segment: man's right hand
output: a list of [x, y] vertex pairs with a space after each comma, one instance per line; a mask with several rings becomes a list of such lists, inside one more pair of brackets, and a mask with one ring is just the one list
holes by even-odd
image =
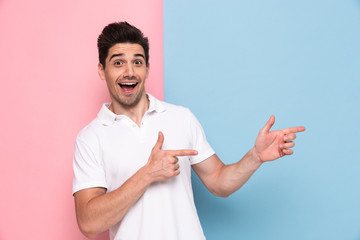
[[171, 178], [180, 174], [179, 166], [178, 161], [178, 156], [191, 156], [199, 154], [196, 150], [187, 149], [177, 150], [162, 150], [164, 140], [164, 136], [162, 132], [159, 132], [159, 135], [157, 141], [152, 150], [151, 154], [147, 163], [145, 167], [151, 178], [151, 182], [162, 181]]

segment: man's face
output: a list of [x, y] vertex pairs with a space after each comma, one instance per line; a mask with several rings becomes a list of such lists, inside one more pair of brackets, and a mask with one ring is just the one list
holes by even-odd
[[115, 108], [119, 107], [124, 108], [135, 106], [145, 94], [145, 81], [148, 75], [149, 67], [149, 63], [146, 67], [144, 50], [140, 44], [124, 43], [119, 43], [110, 48], [106, 59], [105, 70], [99, 62], [99, 75], [101, 79], [106, 80], [113, 106]]

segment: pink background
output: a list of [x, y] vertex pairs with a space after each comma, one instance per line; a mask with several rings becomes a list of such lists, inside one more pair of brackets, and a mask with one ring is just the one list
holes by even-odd
[[[0, 60], [2, 84], [0, 90], [1, 98], [0, 151], [1, 169], [0, 240], [39, 239], [86, 239], [79, 231], [76, 223], [72, 193], [72, 159], [75, 137], [80, 130], [95, 117], [102, 103], [109, 100], [105, 82], [100, 80], [97, 74], [97, 57], [96, 40], [103, 27], [111, 22], [124, 20], [141, 28], [150, 41], [150, 54], [151, 70], [147, 85], [147, 91], [163, 100], [163, 25], [162, 0], [148, 1], [144, 0], [118, 1], [94, 1], [0, 0]], [[104, 234], [96, 239], [106, 239], [108, 234]]]

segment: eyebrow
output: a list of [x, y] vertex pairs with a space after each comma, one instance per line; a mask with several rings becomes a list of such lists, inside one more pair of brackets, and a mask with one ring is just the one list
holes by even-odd
[[[109, 62], [112, 58], [120, 56], [124, 56], [124, 54], [122, 53], [118, 53], [120, 54], [114, 54], [110, 57]], [[135, 57], [142, 57], [145, 61], [145, 56], [142, 54], [134, 54]]]

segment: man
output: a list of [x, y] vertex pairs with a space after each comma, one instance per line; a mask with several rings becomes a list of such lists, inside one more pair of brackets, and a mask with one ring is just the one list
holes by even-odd
[[208, 144], [200, 124], [188, 109], [159, 101], [145, 91], [145, 81], [150, 69], [148, 39], [144, 37], [141, 31], [125, 22], [109, 24], [105, 27], [98, 39], [99, 61], [98, 70], [100, 78], [106, 81], [112, 104], [104, 104], [98, 115], [77, 137], [74, 158], [74, 178], [73, 189], [78, 225], [83, 234], [91, 238], [110, 228], [110, 239], [141, 239], [168, 240], [177, 239], [190, 240], [205, 239], [197, 214], [194, 203], [190, 176], [192, 168], [210, 191], [217, 196], [227, 197], [241, 187], [262, 164], [293, 153], [291, 149], [294, 145], [295, 133], [305, 131], [305, 127], [296, 127], [273, 131], [269, 131], [275, 120], [273, 115], [260, 132], [254, 146], [239, 162], [229, 165], [224, 165]]

